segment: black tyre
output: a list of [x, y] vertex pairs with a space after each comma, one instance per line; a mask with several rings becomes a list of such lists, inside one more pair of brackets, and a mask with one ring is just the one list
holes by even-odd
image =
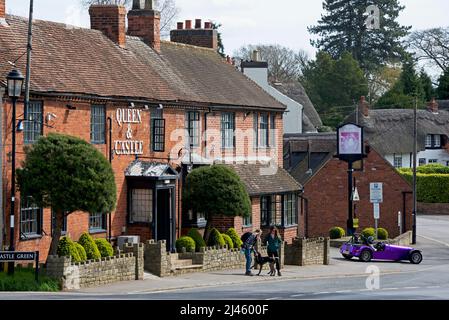
[[345, 259], [349, 260], [353, 258], [353, 255], [347, 254], [342, 254]]
[[409, 259], [412, 264], [417, 264], [421, 263], [423, 258], [421, 252], [417, 251], [412, 251], [414, 252], [411, 252]]
[[371, 261], [372, 257], [372, 252], [370, 250], [366, 249], [365, 249], [360, 253], [359, 259], [363, 262], [367, 262]]

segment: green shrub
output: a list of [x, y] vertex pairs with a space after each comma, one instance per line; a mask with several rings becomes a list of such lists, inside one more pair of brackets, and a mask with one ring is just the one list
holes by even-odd
[[367, 228], [366, 228], [362, 231], [362, 235], [366, 237], [373, 236], [371, 237], [375, 237], [375, 229], [371, 227]]
[[87, 259], [87, 255], [85, 250], [83, 246], [76, 242], [73, 242], [77, 250], [81, 261], [86, 261]]
[[57, 252], [58, 256], [63, 257], [63, 256], [70, 257], [71, 257], [73, 263], [74, 262], [80, 262], [82, 261], [75, 243], [68, 237], [67, 238], [66, 236], [61, 238], [58, 244]]
[[242, 248], [240, 247], [244, 244], [243, 243], [239, 236], [234, 228], [229, 228], [226, 233], [231, 239], [233, 243], [233, 247], [236, 248]]
[[105, 239], [95, 239], [95, 244], [96, 244], [101, 255], [101, 257], [112, 257], [114, 253], [114, 251], [112, 245]]
[[[449, 203], [449, 174], [435, 174], [417, 173], [417, 198], [418, 202], [431, 203]], [[413, 175], [410, 171], [400, 170], [400, 173], [411, 185], [413, 181]]]
[[198, 230], [199, 229], [193, 228], [191, 229], [190, 229], [187, 235], [188, 237], [192, 238], [195, 242], [195, 247], [198, 252], [201, 247], [206, 247], [206, 244], [203, 238], [199, 232]]
[[93, 238], [87, 233], [83, 233], [80, 237], [78, 241], [78, 243], [82, 245], [86, 252], [87, 258], [87, 259], [91, 260], [96, 259], [100, 259], [101, 257], [100, 251], [99, 251], [97, 246]]
[[222, 247], [226, 244], [224, 239], [221, 233], [215, 228], [213, 228], [210, 233], [207, 245], [210, 246], [218, 246]]
[[330, 239], [339, 239], [345, 236], [345, 230], [343, 228], [339, 227], [334, 227], [330, 229], [329, 232]]
[[185, 250], [188, 252], [194, 252], [195, 250], [195, 242], [191, 237], [187, 236], [183, 236], [176, 240], [176, 248], [178, 252], [181, 252], [183, 247], [187, 249]]
[[229, 235], [228, 235], [224, 233], [222, 233], [222, 236], [224, 240], [226, 245], [227, 245], [228, 249], [233, 249], [234, 247], [233, 242]]
[[16, 268], [14, 275], [10, 276], [4, 272], [0, 272], [0, 291], [28, 291], [51, 292], [56, 292], [60, 290], [60, 287], [57, 279], [52, 279], [44, 275], [40, 274], [39, 277], [39, 282], [35, 282], [35, 270], [26, 268], [27, 269], [20, 269]]
[[381, 240], [387, 240], [388, 238], [388, 231], [386, 229], [382, 228], [378, 228], [378, 239]]
[[[419, 166], [417, 168], [417, 173], [428, 174], [449, 174], [449, 167], [439, 164], [427, 164], [429, 165]], [[410, 168], [402, 168], [398, 169], [401, 173], [412, 173], [412, 169]]]

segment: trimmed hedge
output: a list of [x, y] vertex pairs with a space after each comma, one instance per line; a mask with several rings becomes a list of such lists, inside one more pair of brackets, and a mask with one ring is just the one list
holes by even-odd
[[228, 248], [229, 249], [233, 249], [234, 247], [233, 242], [229, 235], [228, 235], [224, 233], [222, 233], [222, 236]]
[[366, 236], [364, 237], [368, 237], [370, 236], [375, 237], [375, 229], [371, 227], [367, 228], [366, 228], [362, 231], [362, 235]]
[[388, 238], [388, 231], [386, 229], [382, 228], [378, 228], [378, 239], [381, 240], [387, 240]]
[[330, 239], [339, 239], [345, 236], [345, 230], [343, 228], [339, 227], [334, 227], [330, 229], [329, 232]]
[[[417, 173], [430, 174], [449, 174], [449, 167], [439, 164], [427, 164], [429, 165], [419, 166], [417, 168]], [[412, 169], [410, 168], [400, 168], [399, 171], [402, 172], [408, 173], [412, 173]]]
[[95, 259], [99, 259], [101, 258], [101, 254], [93, 238], [87, 233], [83, 233], [80, 237], [78, 241], [78, 243], [82, 245], [86, 251], [87, 259], [91, 260]]
[[207, 245], [210, 246], [217, 246], [224, 247], [225, 243], [226, 244], [224, 239], [221, 233], [215, 228], [213, 228], [210, 233]]
[[230, 237], [233, 242], [233, 247], [236, 248], [241, 248], [243, 244], [243, 243], [239, 236], [234, 228], [229, 228], [226, 232], [226, 234]]
[[81, 260], [82, 261], [86, 261], [87, 259], [87, 255], [85, 250], [83, 246], [76, 242], [74, 242], [74, 244], [78, 252], [79, 256]]
[[81, 262], [83, 261], [80, 256], [77, 248], [74, 242], [68, 237], [64, 236], [60, 240], [58, 244], [57, 252], [58, 256], [62, 257], [65, 256], [67, 257], [71, 257], [73, 263], [74, 262]]
[[206, 247], [206, 244], [203, 238], [199, 232], [198, 229], [194, 228], [191, 228], [187, 234], [188, 237], [192, 238], [195, 242], [195, 247], [198, 252], [201, 247]]
[[182, 248], [186, 248], [186, 251], [189, 252], [194, 252], [195, 250], [195, 242], [191, 237], [187, 236], [183, 236], [176, 240], [176, 246], [177, 252], [181, 252], [182, 250]]
[[114, 251], [112, 246], [106, 239], [102, 239], [95, 239], [95, 244], [96, 244], [101, 255], [101, 257], [112, 257], [114, 253]]
[[[417, 173], [417, 198], [418, 202], [431, 203], [449, 203], [449, 174], [433, 174]], [[413, 183], [413, 175], [411, 172], [404, 170], [399, 170], [400, 174], [411, 184]]]

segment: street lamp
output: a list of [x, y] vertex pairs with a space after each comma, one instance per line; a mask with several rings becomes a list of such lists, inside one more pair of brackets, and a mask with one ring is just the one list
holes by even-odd
[[[12, 111], [12, 163], [11, 186], [11, 195], [10, 218], [10, 240], [9, 251], [14, 251], [14, 225], [15, 203], [15, 167], [16, 139], [16, 105], [17, 99], [21, 96], [24, 78], [19, 70], [15, 69], [8, 74], [7, 79], [8, 96], [12, 99], [13, 106]], [[13, 276], [14, 272], [14, 262], [9, 262], [8, 269], [8, 274]]]

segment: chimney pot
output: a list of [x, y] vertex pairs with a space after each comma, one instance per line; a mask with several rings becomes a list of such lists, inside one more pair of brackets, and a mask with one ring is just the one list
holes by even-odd
[[261, 61], [260, 52], [257, 50], [253, 50], [251, 60], [254, 62], [259, 62]]
[[228, 55], [227, 54], [226, 60], [228, 64], [232, 64], [232, 61], [230, 56]]
[[195, 22], [195, 29], [201, 29], [202, 24], [202, 20], [200, 19], [196, 19]]
[[185, 23], [185, 29], [192, 29], [192, 20], [186, 20]]
[[205, 29], [212, 29], [212, 23], [210, 22], [205, 22]]
[[182, 30], [183, 28], [184, 23], [182, 22], [178, 22], [177, 24], [177, 28], [178, 30]]
[[431, 101], [430, 101], [428, 105], [428, 109], [429, 111], [434, 113], [438, 113], [439, 108], [438, 103], [437, 103], [435, 98], [433, 97]]

